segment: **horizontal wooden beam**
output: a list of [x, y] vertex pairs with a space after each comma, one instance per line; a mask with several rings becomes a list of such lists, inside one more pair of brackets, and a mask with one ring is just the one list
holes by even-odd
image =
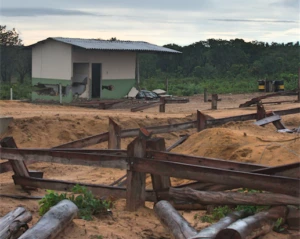
[[165, 161], [183, 163], [193, 165], [220, 168], [231, 170], [240, 171], [250, 171], [258, 169], [266, 168], [265, 166], [256, 164], [243, 163], [239, 162], [219, 159], [213, 158], [203, 157], [180, 154], [165, 152], [147, 150], [147, 157], [152, 158], [156, 160], [161, 160]]
[[[74, 186], [78, 184], [85, 187], [89, 190], [95, 195], [101, 197], [106, 197], [106, 198], [110, 197], [114, 199], [126, 198], [126, 188], [122, 187], [115, 187], [105, 185], [97, 184], [90, 184], [86, 183], [74, 182], [58, 180], [42, 179], [29, 177], [25, 177], [13, 176], [14, 182], [18, 185], [31, 187], [35, 188], [48, 189], [60, 191], [71, 191]], [[146, 200], [153, 202], [155, 199], [154, 191], [148, 190], [146, 193]]]
[[300, 187], [299, 189], [300, 180], [298, 179], [278, 176], [273, 176], [254, 173], [236, 171], [232, 171], [224, 169], [206, 167], [172, 162], [149, 159], [130, 158], [129, 161], [130, 169], [139, 172], [150, 173], [179, 178], [195, 180], [220, 184], [230, 185], [236, 187], [242, 187], [261, 190], [282, 193], [294, 196], [300, 196]]
[[108, 139], [108, 132], [105, 132], [100, 134], [88, 137], [74, 141], [70, 142], [54, 147], [52, 148], [82, 148], [93, 145], [98, 144], [104, 142], [106, 142]]
[[[207, 120], [207, 125], [220, 125], [233, 121], [242, 121], [255, 120], [257, 116], [256, 112], [251, 114], [241, 115], [228, 117], [224, 118], [215, 119], [211, 119]], [[296, 114], [300, 112], [300, 107], [296, 107], [298, 108], [293, 108], [284, 110], [272, 111], [276, 114], [279, 115], [283, 115]]]
[[0, 148], [1, 159], [20, 160], [24, 160], [26, 162], [33, 159], [37, 162], [43, 162], [58, 163], [75, 165], [94, 166], [104, 166], [107, 161], [125, 161], [127, 157], [125, 156], [106, 154], [95, 154], [89, 153], [89, 154], [73, 152], [55, 151], [49, 151], [41, 150], [33, 149], [35, 150], [29, 149], [18, 149], [4, 148]]
[[272, 175], [276, 175], [280, 176], [296, 178], [300, 178], [300, 162], [296, 162], [296, 163], [287, 164], [283, 165], [266, 168], [261, 169], [257, 169], [251, 172], [255, 173]]
[[[196, 126], [196, 121], [189, 121], [191, 122], [186, 122], [182, 123], [167, 125], [157, 126], [145, 127], [145, 129], [146, 129], [154, 134], [167, 133], [177, 131], [184, 130], [197, 127]], [[138, 128], [136, 129], [128, 129], [122, 130], [121, 135], [122, 138], [133, 137], [138, 136], [139, 134], [140, 129]]]
[[[100, 134], [81, 139], [64, 144], [54, 147], [55, 148], [82, 148], [104, 142], [108, 140], [108, 131]], [[151, 131], [155, 134], [166, 133], [177, 131], [184, 130], [197, 127], [197, 121], [186, 122], [177, 124], [157, 126], [146, 127], [147, 131]], [[206, 121], [207, 125], [219, 125], [224, 124], [231, 121], [240, 121], [253, 120], [257, 118], [256, 113], [251, 114], [242, 115], [223, 118], [217, 119], [211, 119]], [[130, 137], [134, 137], [139, 135], [139, 127], [134, 129], [125, 129], [121, 131], [121, 137], [123, 138]], [[300, 112], [300, 107], [296, 108], [276, 111], [273, 112], [279, 115], [295, 114]]]
[[187, 103], [189, 102], [189, 98], [169, 98], [165, 97], [164, 100], [165, 103], [168, 104], [176, 104], [183, 103]]
[[132, 108], [131, 107], [131, 112], [135, 112], [146, 109], [158, 106], [162, 103], [160, 102], [152, 102], [150, 103], [146, 103], [142, 105]]
[[169, 193], [172, 198], [189, 203], [194, 203], [210, 205], [274, 205], [300, 205], [300, 201], [298, 197], [291, 196], [283, 194], [269, 193], [254, 193], [232, 192], [218, 192], [202, 191], [194, 190], [190, 188], [180, 188], [182, 189], [174, 188], [170, 188]]

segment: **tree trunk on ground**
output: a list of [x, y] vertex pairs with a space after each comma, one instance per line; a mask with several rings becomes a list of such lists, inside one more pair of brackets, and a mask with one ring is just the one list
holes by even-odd
[[239, 219], [244, 217], [248, 215], [245, 212], [241, 211], [237, 211], [232, 213], [231, 213], [217, 222], [206, 228], [200, 231], [197, 235], [190, 238], [190, 239], [211, 238], [215, 238], [218, 232], [227, 227], [231, 224]]
[[26, 209], [22, 207], [18, 207], [13, 211], [10, 212], [0, 219], [0, 238], [3, 239], [11, 239], [18, 238], [24, 231], [28, 229], [27, 223], [31, 221], [32, 217], [31, 213], [26, 210]]
[[279, 207], [274, 207], [269, 210], [265, 212], [261, 212], [249, 217], [237, 221], [232, 224], [228, 227], [220, 231], [214, 239], [252, 239], [266, 234], [272, 230], [277, 219], [282, 218], [282, 222], [284, 222], [287, 214], [287, 207], [283, 206], [277, 206]]
[[196, 235], [197, 231], [193, 228], [190, 225], [172, 206], [169, 202], [163, 200], [161, 201], [160, 201], [155, 205], [154, 210], [157, 216], [160, 220], [163, 225], [167, 228], [173, 237], [173, 238], [178, 239], [186, 239]]
[[299, 198], [282, 194], [268, 193], [249, 193], [227, 192], [217, 192], [199, 191], [188, 188], [177, 189], [175, 188], [170, 188], [169, 191], [170, 196], [178, 200], [181, 200], [187, 202], [193, 202], [202, 204], [225, 205], [300, 205]]
[[292, 206], [288, 206], [288, 214], [286, 220], [287, 225], [288, 223], [289, 229], [296, 230], [300, 230], [300, 210], [296, 207]]
[[73, 219], [77, 215], [78, 209], [76, 205], [72, 202], [68, 200], [63, 200], [56, 205], [51, 208], [35, 225], [24, 233], [19, 239], [52, 239], [56, 237]]

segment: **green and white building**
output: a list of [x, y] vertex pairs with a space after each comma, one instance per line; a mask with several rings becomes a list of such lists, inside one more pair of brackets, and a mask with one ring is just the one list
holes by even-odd
[[66, 103], [73, 101], [76, 98], [83, 98], [90, 99], [94, 98], [101, 99], [119, 99], [124, 97], [130, 90], [134, 86], [138, 83], [139, 79], [138, 72], [139, 72], [138, 53], [181, 53], [174, 50], [144, 42], [126, 41], [111, 41], [92, 39], [66, 38], [57, 37], [45, 39], [29, 46], [32, 48], [32, 84], [34, 87], [32, 94], [32, 100], [48, 100], [59, 101], [60, 97], [59, 92], [62, 91], [62, 101]]

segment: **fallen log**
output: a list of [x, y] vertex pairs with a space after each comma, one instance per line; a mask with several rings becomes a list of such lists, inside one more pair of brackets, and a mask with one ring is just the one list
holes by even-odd
[[185, 202], [194, 202], [202, 204], [215, 205], [300, 205], [300, 201], [298, 197], [289, 196], [289, 195], [270, 193], [250, 193], [228, 192], [219, 192], [199, 191], [189, 188], [170, 188], [169, 191], [170, 196], [177, 200], [181, 200]]
[[73, 219], [77, 215], [78, 209], [76, 205], [72, 202], [68, 200], [63, 200], [56, 205], [51, 208], [35, 225], [24, 233], [19, 239], [52, 239], [56, 237]]
[[289, 229], [294, 230], [300, 230], [300, 210], [296, 207], [292, 206], [288, 206], [288, 214], [286, 219], [286, 223], [288, 224]]
[[216, 238], [215, 237], [219, 231], [220, 231], [239, 219], [243, 218], [244, 217], [248, 215], [243, 211], [236, 211], [231, 213], [225, 217], [221, 219], [217, 222], [206, 228], [202, 230], [196, 235], [188, 239], [212, 238]]
[[198, 232], [193, 228], [190, 225], [172, 206], [169, 202], [162, 200], [163, 201], [159, 201], [154, 207], [154, 210], [157, 216], [161, 222], [168, 230], [173, 237], [175, 239], [186, 239], [195, 236]]
[[279, 207], [274, 207], [267, 211], [257, 213], [257, 214], [248, 217], [244, 219], [239, 220], [235, 222], [228, 227], [222, 230], [216, 235], [215, 239], [250, 239], [258, 237], [266, 234], [272, 230], [276, 221], [282, 217], [282, 223], [284, 222], [287, 214], [287, 207], [283, 206], [277, 206]]
[[28, 229], [28, 227], [27, 223], [31, 221], [32, 217], [31, 213], [24, 208], [23, 207], [19, 207], [14, 210], [10, 212], [0, 219], [0, 238], [3, 239], [11, 239], [18, 238], [22, 233]]

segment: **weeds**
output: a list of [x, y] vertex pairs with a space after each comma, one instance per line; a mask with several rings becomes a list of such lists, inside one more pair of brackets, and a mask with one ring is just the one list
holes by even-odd
[[39, 201], [40, 208], [39, 209], [39, 214], [44, 215], [51, 207], [55, 205], [62, 200], [67, 199], [73, 202], [79, 208], [78, 216], [83, 219], [88, 221], [93, 219], [92, 215], [96, 215], [105, 212], [112, 207], [112, 202], [95, 198], [91, 191], [89, 191], [85, 186], [75, 185], [72, 190], [72, 194], [68, 196], [66, 193], [59, 194], [51, 190], [47, 190], [47, 193], [44, 198]]

